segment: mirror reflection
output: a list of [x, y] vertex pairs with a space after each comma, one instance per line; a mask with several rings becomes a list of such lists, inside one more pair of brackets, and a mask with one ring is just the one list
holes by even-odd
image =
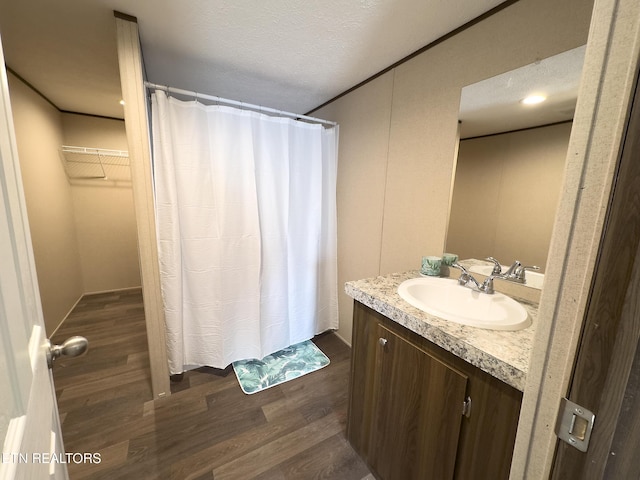
[[[460, 107], [460, 138], [446, 247], [446, 251], [457, 253], [461, 259], [494, 257], [507, 267], [517, 260], [526, 265], [537, 265], [544, 272], [563, 174], [585, 51], [583, 46], [463, 88]], [[533, 94], [543, 97], [544, 101], [529, 106], [521, 101]]]

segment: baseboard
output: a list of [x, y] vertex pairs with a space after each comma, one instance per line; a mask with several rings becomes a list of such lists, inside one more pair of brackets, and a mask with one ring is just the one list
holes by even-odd
[[347, 341], [342, 336], [338, 334], [338, 330], [336, 330], [333, 332], [338, 339], [339, 339], [350, 348], [352, 347], [351, 343]]
[[87, 292], [84, 293], [83, 296], [88, 296], [104, 294], [121, 292], [125, 291], [138, 290], [142, 288], [141, 286], [135, 286], [133, 287], [127, 287], [116, 289], [112, 289], [99, 291]]
[[63, 324], [73, 311], [81, 300], [86, 296], [96, 295], [110, 293], [114, 293], [134, 290], [138, 290], [142, 288], [140, 285], [135, 287], [128, 287], [117, 289], [108, 290], [92, 292], [86, 292], [80, 295], [80, 296], [74, 303], [67, 313], [61, 320], [54, 330], [48, 335], [50, 339]]
[[54, 330], [49, 334], [48, 335], [49, 339], [53, 337], [57, 331], [63, 324], [82, 299], [83, 298], [85, 294], [81, 294], [79, 298], [76, 300], [72, 306], [61, 320]]

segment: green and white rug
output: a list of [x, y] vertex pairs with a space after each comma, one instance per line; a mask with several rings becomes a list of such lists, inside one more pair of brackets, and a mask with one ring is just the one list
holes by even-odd
[[253, 359], [234, 362], [233, 367], [244, 394], [252, 394], [323, 368], [331, 362], [326, 356], [312, 341], [308, 340], [291, 346], [267, 356], [261, 360]]

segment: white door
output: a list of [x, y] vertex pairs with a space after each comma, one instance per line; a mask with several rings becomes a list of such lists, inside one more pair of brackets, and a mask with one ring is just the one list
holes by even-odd
[[0, 468], [0, 479], [68, 479], [63, 449], [53, 382], [46, 358], [47, 344], [36, 276], [17, 153], [3, 52], [0, 44], [0, 247], [0, 441], [4, 440]]

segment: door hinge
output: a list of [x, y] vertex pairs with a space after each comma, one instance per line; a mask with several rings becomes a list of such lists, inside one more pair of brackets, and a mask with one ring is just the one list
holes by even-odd
[[561, 398], [560, 408], [556, 424], [555, 433], [559, 438], [582, 452], [586, 452], [588, 447], [595, 419], [595, 415], [589, 410], [565, 398]]
[[471, 403], [472, 405], [471, 397], [469, 396], [463, 401], [462, 414], [464, 416], [468, 418], [470, 417], [471, 411]]

